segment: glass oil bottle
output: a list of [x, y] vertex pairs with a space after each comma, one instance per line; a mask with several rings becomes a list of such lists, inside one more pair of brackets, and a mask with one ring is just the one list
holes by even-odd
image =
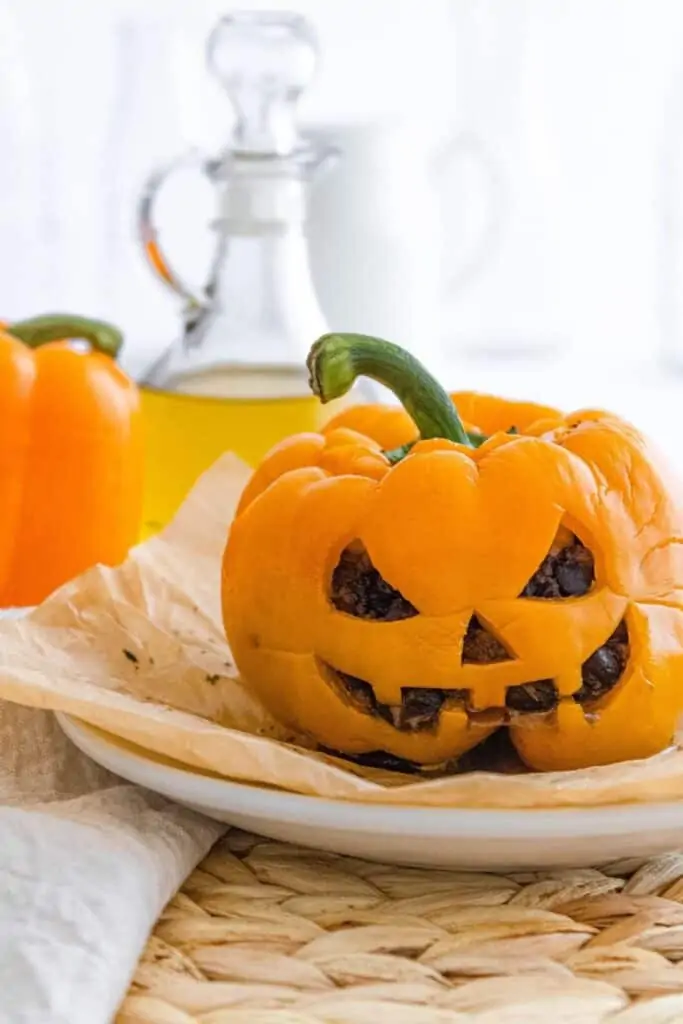
[[[334, 153], [311, 146], [297, 131], [295, 112], [298, 98], [314, 74], [317, 56], [316, 38], [308, 22], [297, 14], [258, 12], [235, 12], [219, 20], [207, 43], [207, 63], [231, 99], [235, 120], [231, 142], [217, 158], [185, 156], [151, 175], [139, 205], [139, 232], [146, 257], [158, 277], [182, 299], [185, 329], [141, 380], [147, 432], [146, 483], [143, 536], [149, 536], [168, 522], [200, 474], [229, 449], [253, 466], [275, 442], [292, 433], [317, 429], [333, 410], [321, 406], [308, 389], [305, 358], [312, 342], [329, 329], [317, 299], [311, 275], [305, 227], [308, 186], [313, 175]], [[206, 289], [197, 295], [179, 278], [160, 249], [153, 215], [157, 194], [171, 172], [188, 161], [197, 163], [214, 188], [215, 204], [213, 261]]]

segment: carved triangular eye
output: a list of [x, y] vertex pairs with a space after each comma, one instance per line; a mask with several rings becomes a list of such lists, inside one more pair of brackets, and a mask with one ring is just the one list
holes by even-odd
[[592, 553], [576, 536], [561, 528], [547, 556], [522, 590], [520, 597], [525, 598], [558, 599], [582, 596], [589, 592], [595, 580], [594, 561]]
[[359, 618], [383, 621], [395, 621], [416, 616], [419, 612], [399, 591], [388, 583], [374, 566], [365, 547], [359, 542], [355, 542], [343, 551], [332, 576], [330, 599], [334, 607], [338, 610]]
[[464, 639], [462, 653], [462, 664], [485, 664], [512, 660], [512, 656], [497, 637], [478, 619], [476, 615], [471, 616]]

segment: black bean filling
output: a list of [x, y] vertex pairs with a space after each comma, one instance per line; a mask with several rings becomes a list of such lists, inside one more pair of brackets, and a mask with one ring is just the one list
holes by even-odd
[[419, 731], [434, 728], [438, 723], [440, 712], [445, 705], [452, 707], [460, 706], [465, 707], [469, 700], [469, 691], [464, 689], [447, 689], [406, 687], [401, 689], [401, 705], [389, 705], [378, 701], [372, 687], [368, 682], [348, 674], [335, 670], [331, 670], [335, 679], [340, 683], [354, 706], [366, 713], [371, 714], [385, 721], [397, 729], [404, 731]]
[[595, 580], [593, 554], [575, 536], [573, 542], [557, 550], [551, 550], [524, 588], [519, 596], [547, 599], [552, 599], [582, 596], [590, 590]]
[[622, 620], [608, 640], [589, 657], [582, 665], [582, 687], [573, 695], [576, 702], [583, 704], [594, 702], [612, 689], [623, 675], [629, 656], [629, 639], [626, 621]]
[[387, 582], [373, 565], [367, 552], [361, 545], [345, 548], [333, 573], [331, 591], [331, 601], [336, 609], [359, 618], [386, 621], [394, 621], [408, 618], [418, 615], [417, 609], [396, 589]]
[[511, 660], [510, 655], [501, 642], [486, 629], [476, 616], [471, 616], [463, 643], [462, 664], [477, 663], [490, 663]]

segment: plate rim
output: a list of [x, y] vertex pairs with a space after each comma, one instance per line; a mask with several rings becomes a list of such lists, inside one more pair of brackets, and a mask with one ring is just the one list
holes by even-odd
[[[646, 826], [651, 829], [680, 828], [683, 839], [683, 801], [614, 804], [585, 807], [538, 808], [487, 808], [386, 805], [348, 800], [335, 800], [198, 774], [191, 770], [162, 764], [116, 745], [92, 730], [87, 722], [63, 712], [55, 712], [55, 717], [67, 737], [87, 756], [120, 777], [178, 802], [247, 814], [251, 817], [359, 833], [377, 833], [381, 818], [381, 831], [391, 833], [414, 832], [426, 837], [498, 838], [508, 840], [512, 837], [529, 842], [535, 839], [592, 838], [630, 835]], [[122, 760], [131, 766], [135, 777], [124, 775], [114, 765]], [[229, 808], [224, 807], [227, 795], [234, 797]], [[139, 777], [152, 774], [153, 784]], [[191, 792], [199, 784], [203, 792]]]

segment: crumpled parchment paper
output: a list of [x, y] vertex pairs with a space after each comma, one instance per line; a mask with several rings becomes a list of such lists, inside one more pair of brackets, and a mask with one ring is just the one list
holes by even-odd
[[220, 612], [220, 563], [229, 525], [249, 471], [243, 463], [227, 453], [200, 480], [166, 531], [134, 549], [125, 564], [116, 568], [96, 568], [63, 587], [25, 620], [0, 624], [0, 698], [39, 708], [64, 711], [160, 758], [222, 776], [328, 798], [440, 806], [535, 807], [583, 806], [618, 802], [678, 799], [683, 797], [683, 751], [676, 746], [648, 760], [575, 771], [540, 774], [493, 774], [477, 771], [428, 781], [357, 767], [317, 752], [309, 740], [286, 733], [237, 674], [224, 635]]

